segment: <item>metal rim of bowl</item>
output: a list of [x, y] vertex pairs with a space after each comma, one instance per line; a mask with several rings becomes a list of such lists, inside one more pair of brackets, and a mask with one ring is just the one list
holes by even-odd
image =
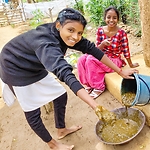
[[[119, 145], [127, 143], [133, 139], [140, 133], [144, 126], [146, 121], [144, 113], [140, 110], [136, 108], [130, 108], [132, 107], [128, 108], [129, 109], [136, 110], [140, 112], [139, 115], [140, 113], [142, 120], [141, 118], [142, 122], [141, 125], [137, 133], [130, 138], [124, 141], [117, 143], [107, 142], [103, 140], [99, 135], [98, 137], [97, 130], [97, 125], [102, 121], [99, 120], [96, 124], [95, 128], [95, 132], [99, 140], [108, 145]], [[111, 111], [114, 112], [115, 112], [121, 109], [125, 110], [127, 108], [123, 107], [120, 107], [122, 108], [118, 108]]]

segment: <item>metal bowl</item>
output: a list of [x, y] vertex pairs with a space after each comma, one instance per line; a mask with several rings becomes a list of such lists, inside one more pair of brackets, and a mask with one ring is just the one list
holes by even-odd
[[100, 135], [99, 133], [98, 135], [99, 130], [101, 127], [103, 123], [103, 121], [99, 120], [97, 123], [95, 128], [96, 134], [100, 141], [106, 144], [113, 145], [117, 145], [124, 144], [130, 141], [134, 138], [140, 133], [143, 128], [145, 124], [145, 120], [146, 121], [144, 113], [138, 109], [134, 108], [131, 108], [131, 107], [127, 109], [126, 108], [124, 107], [120, 108], [119, 108], [112, 111], [113, 112], [116, 114], [117, 118], [123, 117], [122, 116], [122, 114], [126, 112], [126, 109], [128, 113], [128, 115], [132, 115], [134, 113], [138, 111], [138, 118], [140, 121], [139, 129], [138, 129], [137, 133], [133, 135], [133, 136], [126, 140], [118, 143], [114, 143], [105, 141]]

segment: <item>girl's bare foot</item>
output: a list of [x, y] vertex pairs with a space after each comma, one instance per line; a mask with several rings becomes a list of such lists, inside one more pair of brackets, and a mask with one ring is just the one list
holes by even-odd
[[73, 126], [69, 128], [58, 129], [58, 139], [61, 139], [68, 135], [77, 131], [81, 129], [83, 127], [81, 126], [74, 126], [76, 125]]
[[49, 143], [48, 141], [48, 144], [51, 150], [72, 150], [74, 147], [74, 145], [69, 146], [61, 143], [56, 142], [53, 138]]

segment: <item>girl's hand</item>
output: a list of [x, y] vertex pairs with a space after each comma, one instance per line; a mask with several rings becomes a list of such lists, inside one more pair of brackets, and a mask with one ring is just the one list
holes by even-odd
[[137, 63], [133, 63], [133, 64], [129, 66], [132, 68], [134, 68], [139, 66], [139, 64]]
[[113, 112], [109, 111], [103, 107], [99, 105], [95, 108], [95, 113], [98, 117], [100, 121], [101, 120], [105, 122], [106, 123], [107, 122], [111, 122], [116, 119], [116, 116]]
[[107, 38], [109, 39], [105, 39], [104, 42], [103, 40], [101, 44], [105, 45], [103, 46], [107, 46], [111, 45], [112, 42], [110, 38]]
[[117, 73], [124, 78], [129, 79], [133, 79], [135, 78], [132, 76], [130, 76], [134, 73], [138, 73], [138, 70], [137, 69], [133, 69], [131, 68], [127, 70], [122, 70], [120, 67], [120, 71]]

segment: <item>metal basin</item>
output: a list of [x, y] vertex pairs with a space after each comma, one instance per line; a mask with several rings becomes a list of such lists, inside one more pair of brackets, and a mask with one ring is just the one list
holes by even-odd
[[[143, 128], [145, 124], [145, 116], [142, 111], [138, 110], [140, 109], [132, 108], [131, 107], [127, 109], [128, 116], [129, 116], [135, 113], [136, 111], [137, 115], [138, 120], [139, 119], [138, 123], [139, 121], [139, 127], [137, 133], [135, 134], [131, 137], [124, 141], [116, 143], [110, 142], [105, 141], [101, 136], [101, 134], [99, 134], [99, 131], [102, 125], [103, 123], [104, 125], [103, 121], [99, 120], [97, 123], [95, 128], [96, 134], [100, 141], [106, 144], [115, 145], [125, 144], [126, 143], [130, 141], [134, 138], [140, 133]], [[113, 112], [115, 113], [118, 119], [122, 118], [123, 114], [126, 112], [126, 108], [124, 107], [120, 108], [119, 108], [112, 111]]]

